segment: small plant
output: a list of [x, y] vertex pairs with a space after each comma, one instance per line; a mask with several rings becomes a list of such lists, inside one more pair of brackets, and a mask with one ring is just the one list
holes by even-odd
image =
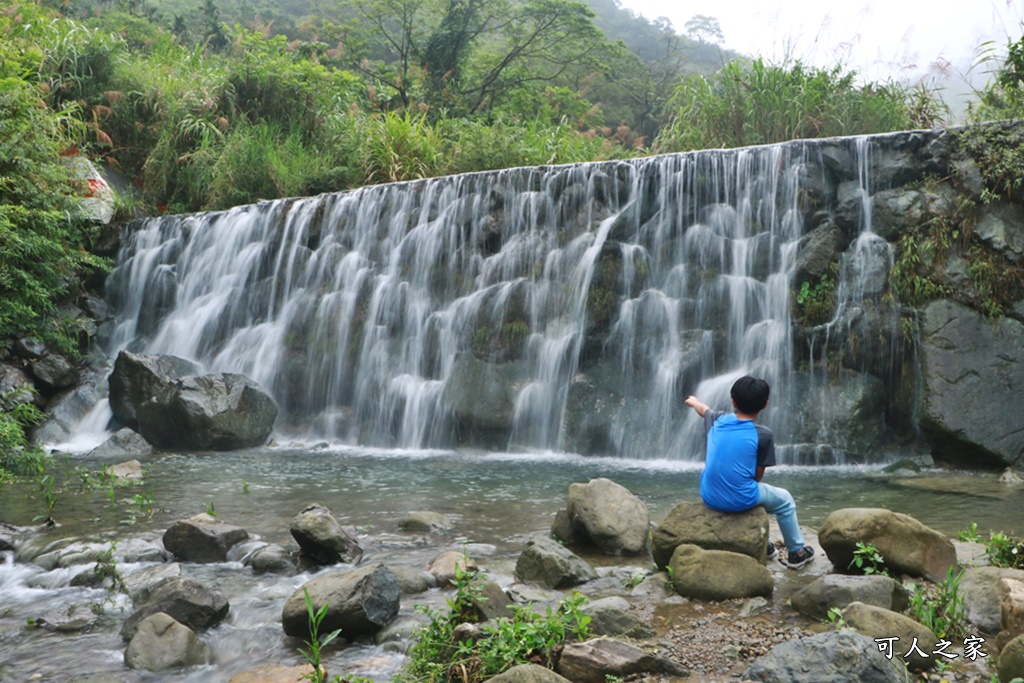
[[990, 539], [984, 542], [990, 563], [994, 566], [1008, 568], [1024, 568], [1024, 539], [1014, 538], [1001, 531], [990, 533]]
[[978, 532], [977, 522], [971, 522], [969, 527], [960, 531], [958, 536], [960, 541], [965, 542], [982, 542], [982, 538]]
[[96, 563], [94, 566], [94, 572], [102, 582], [109, 578], [111, 582], [109, 589], [112, 592], [120, 592], [128, 594], [127, 588], [122, 575], [119, 570], [114, 555], [116, 551], [116, 542], [112, 542], [107, 549], [96, 554]]
[[647, 578], [648, 574], [647, 572], [638, 572], [630, 578], [622, 583], [626, 589], [630, 589], [634, 588], [643, 582]]
[[249, 492], [249, 487], [247, 482], [243, 480], [242, 483], [242, 490], [243, 494], [248, 494]]
[[957, 572], [950, 566], [946, 578], [935, 585], [935, 590], [929, 590], [920, 584], [915, 584], [910, 599], [909, 613], [918, 621], [934, 632], [941, 639], [960, 639], [967, 633], [966, 607], [963, 598], [959, 593], [959, 584], [963, 571]]
[[862, 542], [857, 542], [853, 557], [848, 566], [851, 569], [855, 568], [865, 575], [881, 574], [888, 575], [884, 559], [873, 544], [866, 544]]
[[215, 508], [215, 503], [211, 500], [208, 504], [206, 510], [206, 514], [212, 517], [216, 518], [217, 514]]
[[843, 616], [841, 607], [831, 607], [828, 611], [823, 623], [830, 625], [837, 630], [847, 628], [849, 627]]
[[336, 630], [324, 636], [319, 635], [320, 628], [329, 608], [329, 604], [324, 604], [319, 610], [315, 609], [310, 595], [307, 589], [303, 588], [304, 597], [309, 621], [309, 627], [310, 639], [305, 641], [306, 649], [299, 649], [313, 670], [306, 674], [303, 678], [314, 683], [327, 683], [327, 672], [321, 665], [322, 649], [340, 635], [341, 629]]

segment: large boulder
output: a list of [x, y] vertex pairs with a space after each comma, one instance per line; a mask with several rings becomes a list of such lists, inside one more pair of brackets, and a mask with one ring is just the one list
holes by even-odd
[[518, 558], [515, 569], [516, 575], [523, 580], [542, 583], [552, 588], [564, 588], [574, 586], [596, 579], [598, 575], [591, 565], [551, 538], [537, 534], [529, 540], [526, 548]]
[[741, 677], [746, 681], [759, 681], [767, 683], [899, 683], [906, 681], [906, 669], [898, 658], [888, 658], [879, 650], [878, 645], [871, 637], [846, 629], [835, 631], [830, 631], [783, 642], [776, 646], [767, 654], [754, 661]]
[[771, 597], [774, 587], [774, 582], [770, 571], [760, 562], [747, 555], [721, 550], [705, 550], [695, 545], [685, 544], [676, 548], [669, 563], [673, 586], [680, 595], [703, 600], [723, 600], [760, 596]]
[[291, 521], [290, 532], [299, 545], [303, 555], [316, 564], [327, 565], [343, 562], [355, 563], [362, 557], [363, 550], [358, 543], [341, 525], [326, 507], [314, 504], [305, 508]]
[[163, 534], [163, 546], [179, 560], [200, 563], [226, 562], [228, 551], [235, 545], [248, 539], [250, 534], [242, 528], [227, 524], [205, 513], [173, 523]]
[[1024, 636], [1018, 636], [1005, 646], [999, 655], [998, 659], [997, 668], [1000, 683], [1009, 683], [1020, 678], [1024, 678]]
[[1024, 466], [1024, 432], [1019, 427], [1024, 421], [1024, 371], [1024, 324], [1008, 316], [994, 321], [958, 303], [943, 300], [930, 303], [922, 317], [922, 364], [924, 399], [921, 426], [931, 443], [936, 459], [973, 465], [986, 464], [993, 466]]
[[829, 574], [819, 578], [796, 592], [791, 599], [792, 608], [805, 615], [818, 620], [826, 619], [830, 610], [834, 608], [843, 608], [854, 602], [858, 602], [900, 612], [907, 607], [909, 601], [906, 589], [890, 577], [881, 575], [857, 576], [848, 576], [836, 574]]
[[140, 623], [150, 616], [162, 612], [195, 631], [212, 627], [223, 621], [227, 615], [230, 607], [225, 597], [195, 580], [186, 578], [170, 578], [157, 585], [150, 593], [145, 603], [134, 612], [122, 625], [121, 636], [126, 642], [133, 638]]
[[79, 373], [77, 367], [66, 358], [59, 354], [52, 353], [31, 362], [30, 369], [38, 384], [44, 389], [50, 392], [74, 386], [79, 380]]
[[[911, 669], [920, 670], [931, 668], [936, 663], [936, 658], [931, 657], [932, 649], [939, 641], [933, 632], [921, 623], [909, 617], [884, 608], [857, 602], [849, 604], [842, 612], [843, 619], [852, 627], [861, 633], [875, 639], [894, 638], [893, 648]], [[913, 648], [914, 642], [918, 645], [918, 651]]]
[[1024, 582], [1024, 570], [993, 567], [970, 567], [964, 570], [959, 583], [959, 593], [964, 602], [967, 619], [984, 633], [995, 634], [1001, 630], [1002, 612], [1000, 583], [1002, 579], [1011, 579]]
[[162, 449], [214, 450], [229, 450], [263, 445], [271, 433], [277, 414], [276, 402], [255, 382], [242, 374], [222, 373], [214, 375], [187, 376], [170, 382], [162, 391], [136, 406], [138, 430], [147, 441]]
[[1024, 633], [1024, 581], [1010, 578], [1002, 578], [999, 583], [1001, 602], [1001, 626], [1002, 632], [1009, 636], [1015, 637]]
[[176, 621], [167, 614], [157, 613], [143, 620], [129, 643], [124, 655], [125, 665], [131, 669], [143, 669], [155, 672], [173, 668], [185, 667], [204, 663], [206, 659], [206, 649], [193, 630]]
[[624, 554], [635, 555], [640, 553], [646, 548], [650, 522], [647, 507], [639, 498], [620, 485], [606, 478], [597, 478], [585, 484], [574, 483], [569, 486], [567, 508], [569, 521], [579, 536], [588, 540], [602, 550], [605, 554], [618, 555]]
[[665, 674], [678, 677], [686, 677], [690, 673], [677, 662], [653, 654], [623, 641], [602, 637], [576, 643], [569, 643], [563, 650], [556, 669], [559, 674], [576, 683], [606, 683], [608, 675], [622, 678], [643, 673]]
[[957, 562], [955, 546], [947, 537], [907, 515], [880, 508], [844, 508], [830, 513], [819, 531], [819, 542], [834, 566], [841, 571], [847, 571], [859, 543], [875, 545], [889, 570], [925, 578], [935, 582], [944, 580], [949, 570]]
[[742, 513], [729, 513], [712, 510], [702, 503], [678, 503], [669, 513], [663, 522], [654, 529], [651, 540], [653, 560], [658, 567], [664, 569], [669, 563], [676, 548], [684, 544], [692, 544], [707, 550], [721, 550], [747, 555], [761, 562], [765, 561], [768, 538], [769, 518], [763, 507], [757, 506]]
[[572, 683], [567, 679], [546, 667], [535, 664], [529, 663], [515, 666], [500, 674], [490, 679], [491, 683]]
[[169, 355], [159, 355], [137, 354], [127, 351], [121, 351], [118, 355], [109, 378], [109, 389], [110, 407], [116, 419], [127, 425], [137, 425], [137, 407], [163, 391], [173, 380], [189, 375], [196, 375], [202, 373], [202, 368], [192, 361]]
[[400, 591], [398, 582], [393, 573], [382, 564], [373, 564], [346, 571], [317, 576], [292, 594], [285, 603], [282, 614], [282, 626], [287, 635], [309, 639], [309, 620], [305, 597], [307, 591], [315, 612], [327, 605], [327, 610], [320, 627], [322, 635], [341, 628], [341, 636], [351, 641], [359, 637], [372, 635], [392, 621], [399, 611]]
[[141, 435], [128, 428], [122, 428], [111, 435], [108, 439], [88, 453], [89, 458], [103, 459], [146, 456], [152, 454], [155, 449]]

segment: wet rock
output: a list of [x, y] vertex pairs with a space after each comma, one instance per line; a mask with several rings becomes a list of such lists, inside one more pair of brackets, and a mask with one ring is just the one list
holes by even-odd
[[91, 629], [97, 622], [99, 617], [89, 606], [82, 604], [75, 604], [67, 607], [63, 607], [49, 611], [41, 617], [35, 620], [35, 625], [43, 629], [59, 633], [74, 633]]
[[319, 505], [310, 505], [298, 514], [291, 522], [290, 531], [305, 557], [319, 565], [330, 565], [342, 562], [355, 563], [362, 557], [363, 551], [356, 539], [349, 535], [327, 508]]
[[858, 602], [900, 612], [907, 607], [909, 600], [906, 589], [890, 577], [881, 575], [859, 576], [847, 576], [835, 574], [831, 574], [820, 577], [797, 592], [791, 598], [793, 608], [799, 612], [814, 619], [822, 620], [827, 618], [829, 611], [833, 608], [843, 608], [854, 602]]
[[165, 390], [173, 380], [186, 376], [200, 374], [203, 368], [189, 360], [167, 355], [137, 354], [122, 350], [118, 355], [109, 379], [110, 406], [115, 418], [128, 426], [137, 425], [137, 407]]
[[51, 353], [30, 363], [32, 373], [36, 380], [45, 390], [56, 391], [74, 386], [79, 380], [79, 373], [76, 367], [64, 357], [58, 354]]
[[78, 386], [61, 393], [50, 400], [46, 407], [46, 420], [33, 431], [33, 438], [37, 443], [44, 444], [62, 443], [69, 440], [77, 426], [96, 406], [106, 395], [106, 387], [99, 384], [105, 379], [106, 370], [100, 362], [95, 367], [90, 366], [81, 371], [81, 379]]
[[206, 649], [195, 633], [166, 614], [157, 612], [140, 623], [125, 652], [124, 659], [127, 667], [133, 669], [144, 669], [156, 672], [204, 663], [206, 659]]
[[5, 396], [4, 401], [11, 405], [33, 404], [41, 408], [46, 405], [46, 400], [35, 391], [32, 380], [20, 369], [12, 365], [0, 364], [0, 395]]
[[251, 567], [256, 574], [273, 574], [290, 575], [296, 571], [296, 565], [291, 551], [284, 547], [276, 544], [268, 544], [247, 555], [242, 563]]
[[164, 581], [153, 588], [144, 604], [126, 619], [121, 629], [121, 637], [127, 641], [132, 639], [140, 623], [149, 616], [162, 612], [195, 631], [213, 627], [225, 619], [229, 610], [229, 603], [221, 594], [192, 579], [184, 578], [172, 578]]
[[179, 560], [199, 563], [224, 562], [231, 547], [249, 538], [248, 532], [241, 528], [227, 524], [205, 513], [201, 513], [188, 519], [178, 521], [171, 525], [163, 535], [163, 545]]
[[[897, 652], [912, 670], [926, 670], [935, 665], [937, 658], [931, 656], [933, 646], [940, 641], [931, 630], [911, 618], [884, 608], [853, 601], [842, 612], [844, 620], [857, 631], [874, 639], [892, 637], [897, 639], [894, 643], [894, 657]], [[913, 650], [913, 644], [916, 640], [919, 650]]]
[[898, 188], [876, 192], [871, 199], [872, 207], [872, 230], [888, 241], [896, 241], [904, 231], [913, 226], [920, 226], [932, 221], [951, 216], [954, 210], [952, 190], [948, 185], [940, 185], [937, 190]]
[[564, 648], [556, 669], [557, 673], [576, 683], [605, 683], [608, 676], [624, 677], [644, 673], [659, 673], [683, 677], [689, 676], [689, 672], [677, 662], [652, 654], [622, 641], [602, 637], [578, 643], [570, 643]]
[[428, 533], [436, 531], [446, 530], [451, 528], [451, 521], [447, 516], [440, 513], [425, 511], [413, 511], [408, 513], [399, 520], [398, 525], [400, 530], [414, 532], [423, 532]]
[[522, 387], [529, 381], [530, 375], [528, 365], [522, 361], [494, 362], [479, 359], [470, 352], [462, 352], [455, 358], [452, 371], [444, 390], [444, 398], [449, 403], [456, 418], [470, 430], [486, 435], [495, 432], [507, 435], [512, 426], [515, 413], [515, 400]]
[[970, 567], [964, 570], [959, 583], [959, 595], [964, 599], [966, 618], [985, 633], [992, 634], [998, 633], [1001, 627], [1002, 613], [1000, 586], [1000, 581], [1005, 578], [1024, 582], [1024, 570], [993, 567]]
[[277, 414], [277, 404], [256, 382], [240, 374], [223, 373], [214, 375], [188, 376], [172, 381], [159, 392], [135, 407], [139, 433], [157, 448], [166, 449], [211, 450], [222, 451], [263, 445], [271, 433]]
[[768, 516], [763, 507], [759, 506], [742, 513], [726, 513], [712, 510], [701, 503], [680, 503], [673, 508], [663, 522], [655, 528], [652, 534], [652, 556], [657, 566], [663, 569], [668, 565], [676, 548], [684, 544], [692, 544], [708, 550], [721, 550], [747, 555], [760, 562], [765, 561], [768, 538]]
[[454, 585], [457, 570], [469, 574], [475, 574], [478, 570], [476, 563], [464, 553], [456, 551], [448, 551], [440, 554], [429, 564], [428, 571], [435, 579], [438, 586]]
[[230, 679], [227, 683], [303, 683], [311, 679], [308, 677], [314, 673], [312, 665], [307, 664], [292, 666], [287, 666], [271, 664], [265, 664], [244, 672], [237, 674]]
[[1004, 682], [1011, 682], [1020, 677], [1024, 677], [1024, 636], [1018, 636], [1004, 647], [999, 656], [997, 666], [999, 681]]
[[879, 508], [844, 508], [830, 513], [819, 531], [819, 542], [834, 565], [841, 570], [849, 567], [858, 542], [875, 546], [883, 558], [887, 567], [897, 573], [926, 578], [934, 582], [944, 580], [950, 567], [956, 564], [956, 550], [949, 539], [910, 516]]
[[1000, 476], [998, 480], [1000, 484], [1007, 486], [1024, 486], [1024, 476], [1011, 468], [1007, 468]]
[[472, 608], [481, 623], [492, 619], [507, 618], [511, 617], [512, 613], [509, 609], [512, 601], [499, 585], [492, 581], [486, 581], [477, 584], [479, 591], [474, 593], [471, 597]]
[[585, 484], [574, 483], [569, 486], [567, 508], [568, 514], [576, 534], [581, 535], [609, 555], [635, 555], [641, 553], [646, 547], [650, 523], [647, 507], [639, 498], [622, 486], [606, 478], [597, 478]]
[[13, 342], [11, 349], [14, 354], [20, 358], [30, 360], [40, 358], [46, 355], [47, 351], [45, 343], [36, 338], [30, 337], [20, 337]]
[[821, 633], [784, 642], [776, 646], [767, 654], [757, 659], [742, 675], [742, 680], [759, 681], [767, 683], [872, 683], [904, 683], [906, 676], [905, 668], [897, 658], [887, 659], [873, 639], [850, 630], [839, 630]]
[[144, 475], [142, 465], [139, 460], [132, 460], [118, 463], [106, 469], [106, 473], [116, 481], [127, 482], [139, 482], [144, 479]]
[[396, 652], [400, 654], [407, 654], [413, 643], [412, 639], [421, 629], [429, 624], [429, 618], [422, 614], [414, 613], [399, 616], [393, 621], [378, 632], [374, 637], [374, 642], [388, 652]]
[[822, 275], [826, 274], [831, 265], [838, 262], [838, 255], [842, 245], [843, 237], [842, 231], [834, 224], [826, 223], [806, 235], [799, 241], [796, 263], [796, 281], [797, 285], [807, 282], [817, 283]]
[[1013, 261], [1019, 261], [1024, 255], [1024, 207], [1000, 200], [989, 203], [982, 203], [979, 215], [973, 234]]
[[181, 565], [174, 562], [149, 567], [123, 576], [124, 586], [129, 596], [135, 604], [140, 605], [147, 601], [153, 589], [165, 580], [181, 578]]
[[619, 598], [614, 604], [607, 599], [593, 602], [583, 607], [581, 611], [592, 618], [588, 628], [593, 635], [602, 636], [642, 639], [652, 638], [655, 634], [653, 629], [625, 610], [628, 606], [628, 602]]
[[128, 428], [122, 428], [111, 435], [108, 439], [88, 453], [87, 457], [94, 458], [119, 458], [129, 456], [148, 456], [154, 452], [153, 446], [136, 432]]
[[285, 604], [282, 613], [282, 626], [287, 636], [308, 637], [309, 627], [305, 595], [307, 590], [315, 611], [320, 609], [325, 605], [329, 606], [321, 624], [321, 632], [325, 633], [340, 629], [343, 637], [350, 640], [375, 634], [394, 619], [399, 609], [400, 591], [397, 579], [391, 571], [381, 564], [374, 564], [346, 571], [317, 576], [291, 595]]
[[747, 555], [721, 550], [705, 550], [695, 545], [685, 544], [676, 548], [668, 565], [674, 569], [671, 573], [673, 586], [680, 595], [703, 600], [722, 600], [760, 596], [771, 597], [774, 587], [774, 582], [771, 574], [765, 566]]
[[389, 566], [389, 568], [396, 577], [399, 583], [400, 589], [402, 595], [412, 595], [421, 593], [437, 586], [437, 580], [430, 572], [402, 566]]
[[491, 683], [571, 683], [568, 679], [543, 666], [528, 663], [515, 666], [500, 674], [490, 679]]
[[529, 540], [526, 548], [520, 555], [516, 563], [515, 574], [523, 580], [540, 582], [551, 588], [564, 588], [574, 586], [596, 579], [598, 575], [591, 565], [571, 551], [549, 537], [542, 535], [535, 535]]

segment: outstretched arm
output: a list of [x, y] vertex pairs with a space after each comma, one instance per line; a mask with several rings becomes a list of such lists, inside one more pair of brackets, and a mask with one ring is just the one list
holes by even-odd
[[702, 402], [694, 396], [692, 395], [685, 400], [685, 405], [693, 408], [697, 412], [699, 416], [703, 418], [709, 407], [708, 405]]

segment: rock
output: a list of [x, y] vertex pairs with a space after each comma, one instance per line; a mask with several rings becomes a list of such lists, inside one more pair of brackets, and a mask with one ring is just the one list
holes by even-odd
[[173, 356], [137, 354], [122, 350], [118, 355], [109, 379], [110, 406], [115, 418], [129, 426], [137, 424], [137, 407], [163, 391], [175, 379], [186, 376], [199, 374], [203, 371], [200, 366], [191, 361]]
[[157, 613], [147, 618], [140, 623], [125, 652], [124, 659], [126, 666], [131, 669], [144, 669], [155, 672], [205, 663], [206, 651], [202, 643], [193, 631], [164, 613]]
[[88, 458], [119, 458], [129, 456], [148, 456], [154, 452], [152, 445], [136, 432], [128, 428], [122, 428], [113, 434], [105, 441], [87, 454]]
[[54, 391], [74, 386], [79, 380], [79, 374], [77, 368], [61, 355], [52, 353], [31, 362], [30, 367], [33, 375], [45, 390]]
[[227, 561], [227, 552], [233, 546], [249, 538], [248, 532], [241, 528], [229, 525], [205, 513], [201, 513], [188, 519], [178, 521], [171, 525], [163, 534], [163, 542], [166, 549], [174, 554], [178, 560], [202, 563]]
[[212, 590], [195, 580], [186, 578], [173, 578], [163, 581], [153, 588], [144, 604], [126, 619], [121, 629], [121, 637], [127, 641], [132, 639], [140, 623], [149, 616], [162, 612], [184, 625], [194, 630], [201, 630], [215, 626], [224, 620], [229, 610], [229, 603], [221, 594]]
[[745, 601], [737, 613], [737, 617], [741, 619], [749, 618], [766, 612], [771, 609], [771, 605], [767, 599], [758, 596]]
[[628, 677], [634, 674], [649, 673], [661, 673], [673, 676], [686, 677], [690, 673], [683, 667], [674, 661], [654, 655], [622, 641], [603, 637], [566, 645], [556, 668], [557, 673], [575, 683], [605, 683], [608, 676]]
[[33, 404], [40, 408], [45, 406], [47, 400], [36, 392], [31, 379], [21, 369], [10, 365], [0, 364], [0, 396], [4, 396], [4, 401], [11, 406], [23, 404]]
[[574, 586], [596, 579], [598, 575], [590, 564], [551, 538], [537, 534], [529, 540], [526, 548], [518, 558], [515, 569], [516, 575], [523, 580], [540, 582], [551, 588], [564, 588]]
[[476, 563], [468, 556], [461, 552], [453, 551], [440, 553], [430, 564], [427, 571], [435, 578], [437, 586], [442, 586], [454, 585], [457, 569], [465, 573], [474, 574], [479, 570]]
[[963, 464], [1019, 467], [1024, 466], [1024, 432], [1017, 427], [1024, 422], [1024, 401], [1019, 400], [1024, 391], [1024, 324], [1008, 316], [993, 321], [958, 303], [943, 300], [930, 303], [922, 316], [922, 368], [924, 391], [921, 424], [937, 460]]
[[325, 605], [329, 606], [320, 627], [321, 633], [328, 633], [340, 628], [342, 636], [350, 641], [363, 636], [372, 636], [395, 618], [399, 609], [400, 591], [398, 582], [393, 573], [382, 564], [373, 564], [354, 569], [317, 576], [291, 595], [285, 604], [282, 613], [282, 626], [287, 635], [304, 638], [309, 638], [309, 623], [305, 596], [307, 590], [315, 611], [320, 609]]
[[1024, 636], [1018, 636], [1005, 646], [998, 657], [997, 669], [1000, 683], [1010, 683], [1017, 678], [1024, 677]]
[[1001, 630], [1014, 637], [1024, 633], [1024, 581], [1011, 578], [1002, 578], [999, 582], [1001, 605]]
[[374, 642], [388, 652], [396, 652], [400, 654], [407, 654], [413, 643], [412, 639], [425, 627], [429, 624], [429, 619], [426, 615], [419, 613], [401, 615], [374, 635]]
[[313, 667], [309, 664], [293, 666], [287, 666], [271, 664], [265, 664], [238, 674], [229, 679], [228, 683], [303, 683], [311, 679], [308, 677], [314, 673]]
[[479, 621], [482, 622], [494, 619], [507, 618], [513, 616], [508, 606], [512, 605], [512, 601], [499, 585], [492, 581], [486, 581], [477, 584], [479, 591], [472, 594], [470, 601]]
[[872, 197], [872, 228], [874, 232], [889, 241], [894, 242], [909, 228], [923, 225], [931, 221], [950, 217], [954, 210], [950, 186], [941, 184], [938, 190], [897, 188], [876, 192]]
[[106, 395], [106, 388], [100, 385], [106, 375], [106, 368], [98, 363], [96, 367], [88, 366], [82, 371], [78, 386], [61, 393], [51, 399], [46, 406], [46, 420], [33, 431], [33, 439], [40, 444], [53, 444], [64, 443], [70, 440], [74, 431], [81, 422], [97, 405]]
[[680, 595], [703, 600], [723, 600], [760, 596], [771, 597], [774, 587], [772, 575], [764, 565], [747, 555], [721, 550], [705, 550], [693, 544], [682, 544], [675, 549], [668, 566], [673, 568], [671, 572], [673, 586]]
[[874, 545], [883, 558], [887, 567], [897, 573], [926, 578], [934, 582], [944, 580], [949, 570], [956, 562], [956, 549], [948, 538], [907, 515], [880, 508], [845, 508], [830, 513], [819, 531], [819, 542], [834, 566], [841, 571], [848, 571], [858, 542]]
[[404, 531], [429, 533], [436, 531], [451, 529], [451, 520], [446, 516], [440, 513], [425, 511], [414, 511], [408, 513], [398, 521], [398, 528]]
[[187, 376], [172, 381], [158, 393], [135, 407], [139, 433], [157, 448], [222, 451], [263, 445], [271, 433], [277, 414], [276, 402], [256, 383], [243, 375], [227, 373], [212, 375]]
[[86, 605], [75, 604], [69, 607], [65, 606], [49, 611], [41, 617], [35, 620], [35, 626], [58, 633], [74, 633], [88, 630], [95, 626], [100, 616], [95, 613]]
[[[839, 369], [831, 374], [828, 382], [822, 382], [819, 377], [798, 373], [793, 376], [796, 398], [795, 413], [802, 417], [794, 428], [793, 439], [796, 444], [811, 444], [814, 451], [818, 450], [818, 444], [826, 443], [851, 455], [869, 460], [870, 455], [878, 452], [887, 435], [876, 427], [886, 419], [886, 404], [890, 391], [880, 379], [870, 373]], [[859, 313], [854, 321], [841, 320], [835, 328], [847, 330], [836, 341], [845, 345], [835, 351], [861, 365], [875, 361], [870, 359], [860, 360], [861, 352], [848, 337], [853, 334], [860, 339], [860, 348], [864, 345], [864, 339], [884, 340], [891, 334], [892, 317], [869, 314], [860, 308], [850, 307], [845, 311], [855, 310]], [[816, 465], [818, 461], [805, 456], [789, 461], [794, 464]]]
[[679, 503], [669, 513], [665, 520], [655, 528], [652, 534], [652, 556], [656, 565], [663, 570], [668, 565], [676, 548], [684, 544], [692, 544], [708, 550], [721, 550], [748, 555], [761, 563], [765, 561], [768, 538], [768, 516], [763, 507], [759, 506], [743, 513], [728, 513], [712, 510], [701, 503]]
[[399, 583], [400, 589], [402, 595], [412, 595], [422, 593], [438, 585], [436, 578], [429, 572], [402, 566], [389, 566], [389, 568], [396, 577]]
[[1000, 476], [998, 480], [1000, 484], [1007, 486], [1020, 486], [1024, 485], [1024, 476], [1011, 468], [1007, 468]]
[[799, 242], [796, 260], [796, 283], [808, 282], [817, 283], [822, 275], [826, 274], [830, 265], [838, 261], [838, 255], [843, 237], [842, 232], [838, 227], [830, 223], [826, 223], [807, 234]]
[[[874, 639], [893, 637], [897, 639], [893, 645], [894, 656], [898, 654], [912, 670], [923, 670], [931, 668], [936, 662], [936, 658], [931, 656], [934, 647], [940, 640], [929, 628], [911, 618], [884, 608], [853, 601], [842, 612], [845, 621], [859, 632]], [[912, 648], [915, 641], [924, 655]]]
[[988, 244], [994, 249], [1013, 261], [1019, 261], [1024, 255], [1024, 207], [1002, 200], [998, 200], [990, 203], [982, 203], [979, 210], [979, 215], [973, 234]]
[[650, 523], [647, 507], [639, 498], [620, 485], [608, 479], [598, 477], [585, 484], [575, 483], [569, 486], [567, 510], [574, 528], [606, 554], [615, 555], [627, 554], [634, 555], [641, 553], [646, 547]]
[[355, 538], [348, 534], [327, 508], [314, 504], [305, 508], [291, 521], [290, 532], [300, 547], [302, 554], [317, 564], [326, 565], [336, 564], [341, 562], [357, 563], [363, 554], [363, 550]]
[[906, 670], [898, 658], [888, 659], [878, 648], [878, 644], [870, 637], [846, 629], [835, 631], [830, 631], [783, 642], [776, 646], [767, 654], [754, 661], [741, 677], [745, 681], [760, 681], [768, 683], [900, 683], [906, 681]]
[[796, 592], [791, 599], [792, 606], [799, 612], [814, 619], [823, 620], [827, 618], [830, 608], [843, 608], [854, 602], [858, 602], [900, 612], [907, 608], [909, 601], [906, 589], [890, 577], [881, 575], [851, 576], [829, 574], [819, 578]]
[[966, 616], [969, 622], [975, 625], [983, 632], [989, 634], [998, 633], [1001, 627], [1002, 613], [1000, 587], [1000, 581], [1005, 578], [1024, 582], [1024, 570], [993, 567], [970, 567], [964, 570], [959, 583], [959, 595], [964, 600]]
[[138, 460], [134, 460], [118, 463], [108, 468], [105, 468], [106, 474], [116, 481], [129, 482], [141, 482], [144, 478], [142, 465]]
[[490, 679], [490, 683], [571, 683], [568, 679], [543, 666], [528, 663], [515, 666], [500, 674]]
[[37, 338], [29, 337], [21, 337], [14, 340], [11, 349], [16, 356], [23, 359], [31, 360], [45, 356], [47, 352], [46, 344]]
[[[622, 637], [634, 639], [645, 639], [654, 637], [655, 633], [652, 628], [627, 612], [623, 607], [608, 604], [603, 600], [599, 600], [585, 606], [580, 610], [586, 615], [592, 618], [589, 627], [590, 633], [597, 636]], [[626, 600], [621, 601], [628, 606]]]
[[530, 379], [529, 365], [521, 361], [495, 363], [480, 359], [469, 352], [462, 352], [457, 355], [453, 363], [452, 370], [444, 389], [444, 398], [450, 405], [455, 416], [470, 432], [479, 432], [477, 440], [485, 443], [496, 433], [507, 436], [512, 427], [515, 414], [515, 402], [520, 390]]
[[271, 574], [290, 575], [296, 571], [296, 564], [290, 551], [282, 546], [274, 544], [268, 544], [252, 552], [243, 559], [243, 564], [251, 567], [256, 574]]
[[126, 592], [135, 604], [140, 605], [147, 601], [153, 589], [164, 580], [181, 578], [181, 565], [175, 562], [171, 562], [150, 567], [128, 574], [124, 575], [123, 579]]

